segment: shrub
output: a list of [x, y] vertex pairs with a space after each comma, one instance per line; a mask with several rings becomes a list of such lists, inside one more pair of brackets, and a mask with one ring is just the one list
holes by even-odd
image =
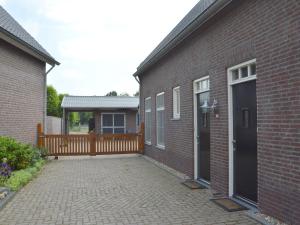
[[7, 159], [5, 158], [1, 164], [0, 162], [0, 184], [2, 184], [6, 182], [11, 175], [12, 170], [11, 169], [9, 165], [7, 163]]
[[28, 145], [20, 143], [13, 139], [8, 137], [1, 137], [0, 135], [0, 160], [4, 158], [7, 158], [7, 163], [13, 168], [11, 169], [17, 170], [24, 169], [30, 166], [31, 166], [38, 161], [47, 154], [45, 149], [32, 148], [30, 145]]
[[42, 167], [45, 163], [45, 161], [43, 160], [38, 160], [34, 165], [34, 166], [29, 168], [17, 171], [12, 172], [11, 176], [4, 184], [4, 186], [6, 186], [10, 188], [11, 190], [16, 191], [18, 190], [29, 182], [33, 177], [37, 175], [38, 172]]

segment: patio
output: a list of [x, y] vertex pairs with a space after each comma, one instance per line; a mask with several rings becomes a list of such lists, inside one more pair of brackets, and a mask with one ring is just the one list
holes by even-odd
[[93, 158], [67, 158], [49, 163], [37, 178], [22, 189], [0, 212], [0, 224], [6, 225], [15, 224], [29, 225], [60, 224], [102, 224], [107, 225], [126, 224], [143, 224], [147, 225], [154, 224], [229, 224], [258, 224], [246, 216], [244, 211], [229, 213], [218, 207], [208, 199], [212, 198], [209, 190], [191, 190], [180, 184], [181, 180], [144, 159], [140, 156], [121, 156], [110, 157], [98, 156]]

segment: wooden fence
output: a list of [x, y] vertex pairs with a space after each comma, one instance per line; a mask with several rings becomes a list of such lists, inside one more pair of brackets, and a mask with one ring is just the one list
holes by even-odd
[[143, 153], [144, 147], [144, 124], [141, 124], [141, 127], [139, 133], [129, 134], [98, 134], [92, 133], [84, 135], [59, 135], [51, 134], [43, 135], [42, 128], [41, 124], [38, 124], [38, 146], [41, 147], [47, 148], [48, 152], [50, 156], [92, 155], [119, 154], [139, 153]]

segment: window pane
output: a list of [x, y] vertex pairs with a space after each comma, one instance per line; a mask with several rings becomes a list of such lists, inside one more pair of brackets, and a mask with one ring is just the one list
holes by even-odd
[[151, 116], [151, 112], [146, 112], [145, 115], [145, 140], [149, 142], [151, 142], [151, 120], [152, 122]]
[[112, 134], [113, 132], [113, 128], [103, 128], [103, 133], [106, 134]]
[[241, 70], [241, 78], [244, 78], [248, 76], [248, 67], [246, 66], [247, 67], [242, 67]]
[[145, 110], [151, 110], [151, 98], [147, 99], [145, 101]]
[[180, 89], [177, 89], [176, 96], [177, 96], [176, 101], [177, 106], [176, 104], [177, 108], [176, 106], [176, 112], [179, 116], [180, 112]]
[[121, 134], [125, 133], [125, 129], [123, 128], [115, 128], [114, 131], [115, 134]]
[[156, 101], [156, 107], [159, 108], [164, 107], [164, 94], [160, 94], [162, 95], [158, 95], [156, 99], [157, 103]]
[[233, 81], [239, 79], [239, 73], [238, 69], [236, 69], [232, 71], [232, 79]]
[[124, 126], [125, 122], [125, 115], [123, 114], [114, 114], [114, 126]]
[[179, 87], [174, 89], [173, 90], [173, 116], [174, 118], [178, 118], [180, 114], [180, 89]]
[[160, 145], [164, 146], [164, 110], [160, 111], [157, 111], [157, 144]]
[[103, 126], [113, 126], [113, 115], [111, 114], [103, 114]]
[[252, 75], [256, 75], [256, 64], [252, 64], [251, 66], [250, 64], [250, 74]]

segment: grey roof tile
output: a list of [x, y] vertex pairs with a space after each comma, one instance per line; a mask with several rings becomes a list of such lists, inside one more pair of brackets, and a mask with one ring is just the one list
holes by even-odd
[[110, 108], [108, 109], [117, 108], [126, 108], [137, 109], [139, 105], [139, 98], [137, 97], [114, 96], [65, 96], [61, 104], [62, 108], [84, 109], [84, 108], [88, 109], [97, 108]]
[[8, 33], [14, 37], [22, 44], [26, 43], [28, 45], [40, 54], [52, 61], [53, 61], [57, 64], [59, 64], [31, 35], [7, 12], [1, 5], [0, 7], [0, 32], [6, 32]]

